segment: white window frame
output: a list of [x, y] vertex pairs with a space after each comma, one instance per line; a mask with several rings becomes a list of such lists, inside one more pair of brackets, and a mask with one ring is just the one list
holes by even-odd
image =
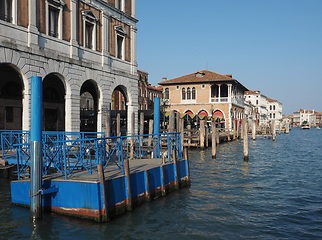
[[[82, 12], [83, 22], [83, 47], [88, 48], [86, 49], [96, 50], [96, 35], [97, 23], [99, 20], [99, 19], [94, 12], [90, 10], [87, 10]], [[92, 24], [93, 25], [92, 34], [92, 44], [91, 48], [86, 47], [86, 23]]]
[[10, 19], [11, 17], [10, 21], [2, 20], [3, 21], [14, 24], [17, 24], [17, 0], [8, 0], [11, 1], [11, 14]]
[[62, 20], [63, 13], [63, 9], [66, 3], [62, 0], [46, 0], [46, 34], [49, 35], [49, 7], [54, 8], [58, 10], [58, 23], [57, 21], [58, 28], [57, 37], [54, 38], [62, 39], [63, 25], [63, 18]]
[[[127, 34], [126, 29], [122, 26], [120, 25], [115, 27], [115, 45], [116, 49], [115, 50], [116, 55], [115, 53], [116, 58], [123, 60], [125, 60], [125, 37]], [[121, 57], [118, 56], [119, 49], [118, 42], [118, 37], [119, 37], [123, 38], [122, 42], [121, 51]]]
[[115, 7], [121, 11], [124, 11], [125, 4], [124, 0], [116, 0], [115, 3]]

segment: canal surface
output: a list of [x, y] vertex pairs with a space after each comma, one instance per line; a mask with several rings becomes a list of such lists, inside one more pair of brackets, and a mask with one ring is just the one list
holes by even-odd
[[192, 186], [170, 194], [165, 198], [158, 199], [140, 206], [133, 211], [122, 216], [108, 223], [97, 223], [49, 213], [45, 213], [42, 220], [34, 227], [30, 222], [29, 209], [10, 205], [10, 184], [8, 180], [0, 179], [0, 239], [123, 239], [322, 239], [322, 130], [312, 129], [308, 130], [292, 129], [289, 135], [284, 134], [278, 135], [276, 142], [262, 138], [257, 138], [255, 142], [249, 139], [249, 163], [243, 163], [243, 143], [239, 140], [219, 145], [217, 149], [217, 159], [213, 160], [211, 156], [211, 149], [202, 151], [196, 150], [189, 151]]

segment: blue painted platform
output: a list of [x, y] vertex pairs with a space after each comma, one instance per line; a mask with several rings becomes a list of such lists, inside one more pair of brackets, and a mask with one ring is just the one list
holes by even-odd
[[[64, 214], [76, 216], [82, 218], [89, 218], [99, 221], [106, 221], [119, 215], [146, 201], [165, 195], [170, 192], [190, 185], [188, 161], [183, 158], [180, 133], [170, 133], [104, 138], [77, 138], [71, 139], [63, 133], [58, 136], [47, 138], [43, 141], [42, 172], [42, 188], [39, 193], [42, 197], [42, 206], [47, 210]], [[22, 141], [26, 138], [24, 134], [20, 136], [13, 132], [17, 140], [1, 150], [8, 149], [16, 155], [18, 180], [11, 183], [11, 195], [13, 204], [30, 207], [30, 176], [29, 172], [30, 164], [30, 143]], [[103, 169], [104, 181], [99, 172], [99, 165]], [[127, 174], [126, 166], [129, 161], [129, 174]]]
[[[82, 218], [91, 218], [97, 221], [103, 221], [107, 220], [104, 213], [103, 194], [102, 184], [93, 176], [79, 175], [66, 180], [62, 177], [46, 177], [43, 181], [43, 190], [53, 188], [59, 190], [55, 193], [47, 194], [43, 195], [43, 205], [46, 210], [64, 214], [76, 216]], [[142, 203], [165, 195], [170, 192], [176, 190], [175, 183], [175, 168], [174, 163], [168, 163], [162, 164], [162, 159], [135, 159], [129, 161], [130, 169], [131, 198], [132, 206], [137, 206]], [[127, 181], [126, 176], [119, 171], [118, 173], [105, 171], [105, 186], [107, 206], [108, 211], [107, 218], [110, 219], [126, 212], [128, 196], [127, 189]], [[29, 207], [30, 203], [30, 198], [29, 194], [30, 184], [30, 180], [20, 180], [11, 182], [11, 189], [12, 203]], [[190, 181], [188, 175], [188, 165], [187, 160], [182, 160], [177, 162], [178, 181], [180, 187], [190, 186]]]

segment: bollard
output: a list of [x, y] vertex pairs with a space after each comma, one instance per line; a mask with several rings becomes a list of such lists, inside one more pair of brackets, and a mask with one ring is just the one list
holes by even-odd
[[30, 155], [31, 153], [30, 162], [30, 208], [31, 220], [34, 222], [42, 217], [42, 197], [41, 193], [42, 183], [42, 78], [33, 76], [31, 79], [31, 134]]

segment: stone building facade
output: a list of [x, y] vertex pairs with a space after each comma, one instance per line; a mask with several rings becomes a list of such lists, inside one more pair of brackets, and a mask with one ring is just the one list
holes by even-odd
[[217, 119], [220, 118], [225, 128], [231, 129], [234, 120], [240, 122], [244, 115], [244, 93], [247, 89], [238, 81], [231, 76], [233, 75], [223, 75], [206, 70], [204, 70], [169, 80], [165, 79], [159, 83], [163, 88], [163, 101], [166, 101], [168, 106], [167, 111], [171, 111], [173, 110], [182, 113], [196, 114], [201, 115], [212, 116]]
[[82, 98], [92, 101], [91, 108], [94, 121], [90, 131], [105, 131], [105, 112], [111, 109], [113, 92], [118, 91], [122, 93], [126, 101], [127, 119], [127, 133], [132, 135], [136, 130], [131, 128], [138, 123], [131, 124], [133, 116], [136, 122], [138, 108], [136, 48], [136, 31], [135, 0], [36, 0], [1, 0], [0, 17], [0, 129], [30, 129], [30, 96], [31, 76], [40, 76], [43, 80], [43, 130], [82, 131], [81, 117], [81, 108], [87, 104]]
[[162, 88], [155, 87], [150, 85], [148, 77], [149, 73], [146, 72], [141, 70], [138, 70], [138, 99], [139, 97], [138, 106], [139, 110], [153, 110], [154, 108], [154, 98], [157, 97], [162, 98]]

